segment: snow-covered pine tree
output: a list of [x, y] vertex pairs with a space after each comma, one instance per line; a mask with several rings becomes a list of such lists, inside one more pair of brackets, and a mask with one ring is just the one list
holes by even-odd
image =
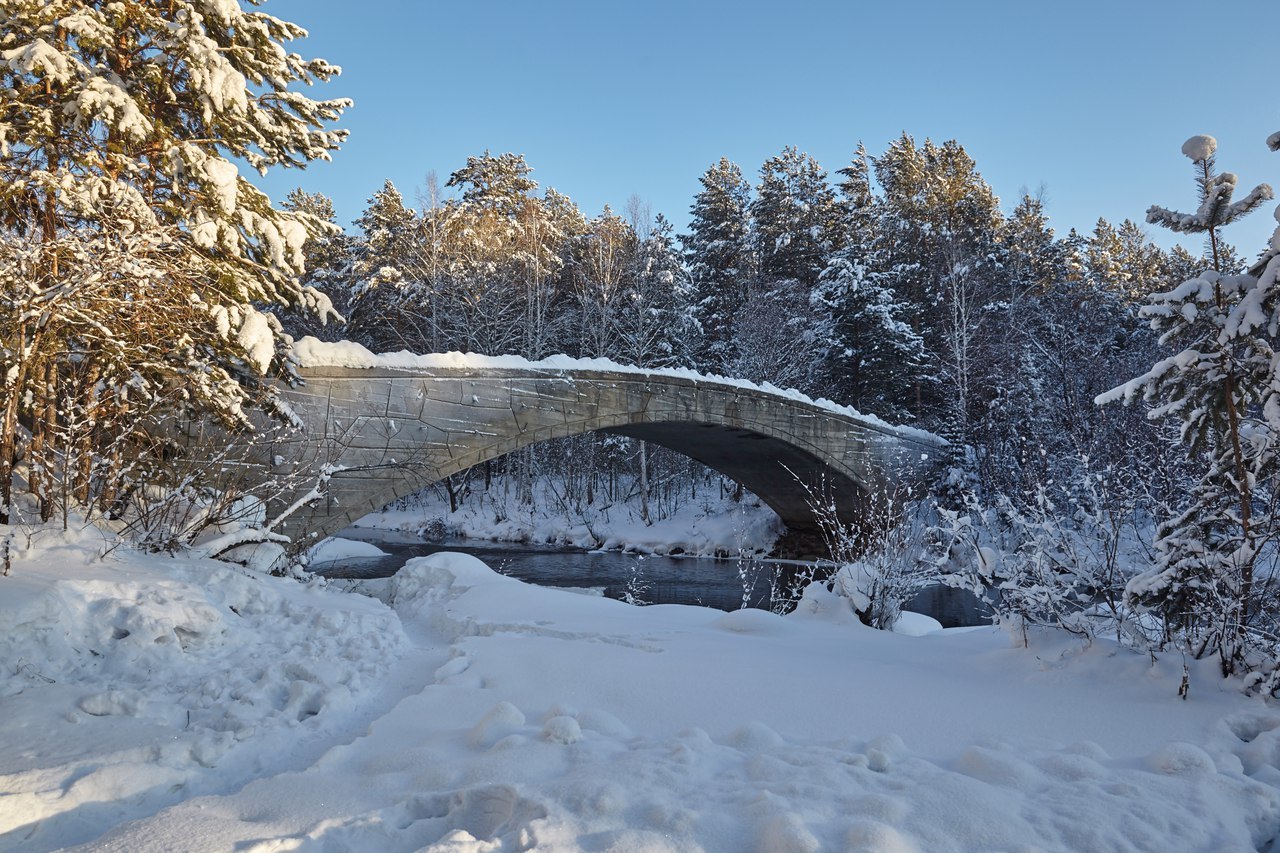
[[1247, 664], [1248, 638], [1261, 617], [1274, 618], [1258, 608], [1254, 569], [1265, 546], [1279, 532], [1271, 496], [1280, 467], [1280, 379], [1275, 358], [1280, 321], [1280, 233], [1254, 274], [1229, 275], [1223, 271], [1219, 231], [1274, 197], [1271, 188], [1263, 183], [1235, 202], [1236, 175], [1216, 172], [1214, 138], [1196, 135], [1181, 148], [1194, 165], [1200, 206], [1190, 215], [1153, 205], [1148, 211], [1148, 221], [1181, 233], [1206, 234], [1212, 267], [1166, 292], [1152, 294], [1141, 312], [1176, 354], [1158, 361], [1148, 372], [1098, 397], [1099, 404], [1142, 396], [1154, 406], [1148, 416], [1180, 420], [1182, 442], [1205, 463], [1203, 473], [1186, 507], [1158, 526], [1156, 566], [1130, 581], [1125, 593], [1133, 603], [1156, 610], [1193, 655], [1217, 654], [1225, 675]]
[[909, 309], [883, 281], [883, 277], [869, 270], [854, 249], [846, 248], [832, 258], [813, 294], [813, 302], [827, 311], [827, 362], [825, 370], [831, 381], [833, 397], [866, 412], [897, 422], [910, 419], [909, 400], [927, 360], [923, 340], [906, 319]]
[[402, 194], [391, 180], [386, 180], [382, 188], [375, 192], [367, 201], [365, 209], [355, 221], [362, 235], [356, 247], [356, 256], [353, 266], [353, 275], [362, 283], [375, 282], [384, 269], [391, 268], [397, 272], [384, 274], [404, 279], [401, 269], [411, 262], [417, 222], [414, 213], [406, 207]]
[[926, 426], [937, 430], [951, 441], [954, 467], [958, 470], [967, 465], [971, 422], [985, 404], [987, 391], [980, 381], [990, 357], [989, 344], [1003, 323], [991, 321], [994, 313], [1002, 310], [998, 238], [1002, 219], [997, 198], [977, 171], [975, 161], [955, 139], [938, 145], [927, 139], [921, 147], [906, 133], [873, 162], [883, 196], [876, 228], [876, 259], [871, 268], [890, 277], [885, 281], [912, 310], [910, 320], [925, 340], [933, 372], [941, 380], [931, 388], [923, 382], [918, 386], [916, 408]]
[[647, 236], [638, 246], [636, 266], [615, 317], [615, 331], [618, 354], [624, 361], [638, 366], [659, 368], [687, 365], [687, 331], [682, 324], [689, 288], [674, 235], [673, 226], [662, 214], [657, 214]]
[[514, 353], [533, 358], [543, 358], [556, 340], [557, 306], [567, 295], [564, 269], [571, 238], [585, 231], [585, 221], [569, 199], [549, 188], [541, 199], [532, 194], [539, 187], [523, 155], [508, 153], [494, 155], [487, 151], [481, 156], [468, 158], [466, 166], [453, 173], [445, 186], [460, 188], [462, 201], [448, 205], [456, 212], [450, 223], [450, 241], [455, 258], [446, 302], [449, 306], [447, 348], [492, 354]]
[[908, 420], [911, 416], [910, 400], [927, 358], [922, 339], [909, 322], [912, 310], [888, 284], [889, 277], [878, 265], [880, 247], [876, 238], [880, 209], [872, 190], [868, 153], [860, 142], [850, 165], [840, 170], [840, 225], [832, 243], [841, 246], [833, 253], [812, 292], [811, 301], [826, 313], [821, 328], [825, 362], [822, 370], [832, 398], [894, 421]]
[[695, 365], [698, 369], [723, 374], [736, 353], [732, 324], [747, 296], [747, 287], [752, 274], [752, 260], [749, 239], [749, 216], [750, 188], [737, 165], [722, 157], [700, 177], [702, 189], [694, 198], [688, 234], [681, 237], [691, 281], [693, 319], [701, 330], [701, 342], [695, 353]]
[[863, 143], [859, 142], [850, 164], [836, 172], [841, 177], [837, 187], [839, 191], [837, 206], [840, 216], [840, 222], [834, 237], [837, 249], [856, 242], [869, 247], [874, 226], [874, 207], [875, 199], [871, 184], [870, 158]]
[[1095, 287], [1109, 289], [1118, 294], [1125, 294], [1128, 290], [1125, 271], [1120, 259], [1122, 248], [1117, 230], [1104, 218], [1100, 217], [1095, 224], [1094, 230], [1088, 239], [1085, 252], [1086, 276]]
[[364, 210], [354, 223], [361, 233], [353, 242], [351, 269], [352, 280], [349, 335], [377, 351], [404, 349], [423, 350], [423, 342], [432, 338], [431, 327], [437, 322], [429, 299], [425, 299], [416, 284], [415, 265], [419, 220], [405, 205], [403, 196], [391, 180], [386, 180], [381, 188], [368, 197]]
[[821, 367], [824, 312], [811, 302], [812, 289], [825, 265], [838, 231], [840, 211], [825, 173], [815, 159], [791, 146], [763, 164], [756, 199], [751, 205], [751, 239], [757, 271], [750, 279], [746, 299], [731, 322], [737, 354], [726, 366], [733, 375], [815, 392]]
[[[65, 468], [75, 469], [73, 488], [62, 491], [83, 502], [91, 496], [79, 455], [118, 438], [138, 413], [155, 402], [244, 424], [249, 405], [270, 401], [259, 380], [281, 363], [279, 324], [252, 305], [301, 302], [325, 313], [328, 300], [299, 284], [308, 221], [276, 207], [239, 172], [242, 165], [261, 172], [327, 158], [345, 138], [345, 131], [325, 129], [350, 102], [306, 98], [294, 85], [327, 81], [340, 69], [290, 52], [286, 44], [307, 34], [301, 27], [226, 0], [172, 0], [160, 4], [95, 0], [10, 0], [0, 13], [0, 223], [9, 242], [24, 241], [0, 270], [0, 373], [4, 378], [0, 424], [0, 514], [8, 515], [11, 469], [22, 420], [32, 425], [33, 443], [51, 430], [54, 413], [76, 394], [88, 413]], [[57, 461], [43, 446], [29, 455], [48, 475]], [[119, 467], [91, 472], [109, 491], [120, 479]], [[47, 476], [36, 485], [46, 506], [57, 498]]]
[[1043, 292], [1064, 279], [1067, 273], [1064, 258], [1064, 247], [1056, 240], [1041, 198], [1025, 193], [1002, 227], [1001, 244], [1007, 250], [1004, 261], [1007, 272], [1006, 279], [1010, 299], [1017, 299], [1031, 293]]
[[[1119, 249], [1116, 259], [1119, 265], [1127, 299], [1140, 302], [1165, 279], [1167, 264], [1166, 255], [1148, 239], [1145, 230], [1132, 220], [1125, 219], [1116, 233]], [[1223, 271], [1228, 271], [1229, 267], [1224, 264]]]

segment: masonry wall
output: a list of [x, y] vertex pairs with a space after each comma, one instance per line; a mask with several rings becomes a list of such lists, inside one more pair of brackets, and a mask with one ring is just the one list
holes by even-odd
[[309, 488], [324, 463], [343, 469], [330, 479], [325, 498], [290, 518], [283, 533], [332, 534], [367, 513], [446, 476], [537, 442], [603, 429], [659, 443], [693, 457], [739, 481], [766, 501], [793, 530], [812, 525], [803, 483], [831, 492], [847, 517], [855, 520], [866, 493], [911, 483], [939, 457], [938, 445], [900, 436], [891, 430], [775, 394], [713, 382], [627, 373], [487, 370], [481, 376], [467, 370], [434, 370], [429, 373], [380, 369], [304, 368], [305, 385], [282, 394], [308, 427], [305, 434], [259, 447], [259, 458], [278, 472], [295, 472], [298, 489], [271, 501], [278, 510]]

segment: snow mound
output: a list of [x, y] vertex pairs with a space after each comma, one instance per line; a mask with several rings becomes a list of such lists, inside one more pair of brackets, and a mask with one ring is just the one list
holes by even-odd
[[911, 636], [921, 636], [943, 630], [942, 624], [937, 620], [926, 615], [903, 610], [891, 628], [896, 633]]
[[308, 555], [312, 563], [326, 562], [350, 558], [362, 558], [387, 556], [387, 553], [372, 543], [329, 536], [308, 550]]
[[1152, 769], [1165, 774], [1202, 775], [1217, 773], [1216, 764], [1206, 751], [1197, 746], [1187, 743], [1174, 742], [1166, 745], [1151, 755], [1148, 762]]
[[821, 582], [814, 582], [805, 588], [799, 601], [788, 618], [793, 620], [820, 621], [848, 627], [864, 627], [853, 610], [848, 599], [832, 592]]
[[111, 821], [117, 799], [153, 809], [198, 787], [210, 767], [234, 777], [248, 772], [262, 751], [334, 724], [374, 688], [408, 644], [398, 618], [380, 602], [340, 596], [287, 579], [256, 575], [214, 561], [161, 559], [116, 550], [107, 560], [92, 562], [83, 544], [35, 550], [15, 563], [12, 576], [0, 579], [0, 659], [7, 671], [0, 684], [5, 723], [24, 733], [0, 736], [0, 767], [16, 775], [36, 756], [64, 756], [65, 765], [34, 771], [61, 795], [10, 798], [0, 810], [0, 849], [6, 846], [5, 832], [61, 812], [79, 813], [81, 827]]
[[438, 554], [416, 560], [382, 586], [393, 606], [321, 585], [255, 576], [206, 561], [143, 558], [104, 564], [49, 551], [0, 579], [0, 658], [9, 666], [0, 718], [0, 849], [186, 850], [609, 850], [700, 851], [1269, 850], [1280, 836], [1280, 712], [1226, 689], [1213, 661], [1191, 661], [1192, 698], [1176, 699], [1182, 661], [1131, 654], [1099, 638], [1087, 648], [1060, 632], [1032, 632], [1030, 649], [1011, 648], [1001, 631], [941, 632], [925, 641], [863, 627], [846, 603], [814, 584], [796, 615], [720, 614], [696, 607], [639, 607], [524, 585], [463, 554]]

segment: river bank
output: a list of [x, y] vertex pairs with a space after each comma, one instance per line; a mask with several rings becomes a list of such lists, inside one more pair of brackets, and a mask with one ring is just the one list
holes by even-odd
[[432, 541], [446, 538], [570, 546], [582, 550], [613, 550], [644, 554], [734, 557], [741, 553], [767, 554], [786, 529], [777, 515], [755, 496], [747, 493], [737, 498], [714, 487], [681, 502], [664, 515], [644, 519], [639, 501], [584, 505], [565, 500], [556, 483], [542, 479], [535, 487], [534, 502], [521, 501], [513, 490], [496, 478], [489, 489], [473, 488], [452, 512], [444, 489], [437, 485], [362, 518], [353, 527], [402, 532]]

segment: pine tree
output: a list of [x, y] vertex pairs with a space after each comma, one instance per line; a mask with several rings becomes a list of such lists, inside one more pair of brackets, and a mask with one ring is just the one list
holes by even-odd
[[451, 204], [450, 239], [454, 260], [446, 298], [448, 325], [446, 340], [447, 348], [491, 354], [517, 354], [532, 358], [545, 357], [557, 341], [557, 307], [570, 293], [565, 268], [572, 239], [585, 231], [585, 222], [570, 200], [549, 188], [541, 199], [532, 194], [539, 188], [523, 155], [508, 153], [495, 156], [487, 152], [478, 157], [469, 157], [466, 166], [452, 174], [446, 186], [460, 188], [462, 200]]
[[1167, 258], [1161, 250], [1148, 240], [1145, 230], [1132, 220], [1125, 219], [1117, 231], [1118, 253], [1116, 257], [1123, 283], [1125, 297], [1132, 301], [1141, 301], [1166, 278]]
[[[401, 279], [407, 277], [405, 271], [411, 263], [416, 224], [415, 214], [405, 206], [403, 196], [391, 180], [386, 180], [382, 188], [369, 198], [365, 209], [354, 223], [361, 232], [361, 238], [356, 248], [356, 256], [353, 266], [353, 274], [368, 286], [373, 286], [379, 275]], [[382, 273], [387, 268], [396, 272]]]
[[433, 335], [424, 331], [435, 322], [429, 300], [422, 300], [415, 267], [419, 222], [414, 213], [405, 206], [403, 196], [390, 179], [369, 198], [364, 210], [355, 222], [361, 233], [352, 246], [350, 316], [349, 334], [377, 351], [402, 349], [417, 350]]
[[875, 198], [872, 189], [870, 159], [863, 143], [859, 142], [850, 165], [838, 170], [841, 179], [837, 186], [840, 196], [837, 203], [840, 219], [838, 230], [833, 236], [837, 249], [854, 242], [865, 248], [869, 246], [873, 235]]
[[1216, 172], [1213, 137], [1195, 136], [1183, 144], [1183, 153], [1193, 161], [1200, 202], [1195, 214], [1183, 214], [1155, 205], [1148, 210], [1148, 221], [1181, 233], [1206, 234], [1210, 248], [1211, 268], [1168, 291], [1153, 294], [1142, 312], [1161, 335], [1161, 342], [1181, 350], [1157, 363], [1145, 374], [1097, 398], [1102, 403], [1141, 395], [1155, 405], [1152, 417], [1179, 419], [1183, 441], [1207, 466], [1187, 506], [1157, 529], [1157, 566], [1130, 582], [1126, 593], [1136, 604], [1157, 609], [1171, 629], [1181, 630], [1193, 655], [1218, 654], [1225, 675], [1235, 670], [1244, 660], [1249, 628], [1260, 615], [1254, 599], [1255, 567], [1262, 549], [1278, 532], [1270, 501], [1262, 501], [1280, 469], [1280, 383], [1274, 356], [1280, 317], [1280, 264], [1271, 256], [1257, 276], [1224, 274], [1219, 231], [1274, 197], [1270, 187], [1262, 184], [1235, 202], [1236, 175]]
[[693, 296], [692, 308], [694, 321], [701, 329], [701, 341], [695, 352], [695, 364], [698, 369], [720, 373], [724, 373], [736, 352], [732, 323], [747, 298], [747, 286], [753, 273], [749, 237], [749, 212], [750, 190], [739, 167], [722, 157], [719, 162], [708, 169], [700, 179], [702, 186], [691, 207], [690, 233], [681, 238], [689, 271]]
[[636, 264], [615, 317], [615, 332], [618, 354], [625, 362], [644, 367], [665, 367], [684, 366], [688, 364], [687, 342], [688, 332], [682, 325], [689, 288], [671, 223], [658, 213], [647, 237], [637, 245]]
[[1016, 299], [1028, 293], [1043, 292], [1068, 276], [1063, 247], [1056, 239], [1041, 199], [1025, 194], [1004, 224], [1000, 242], [1006, 251], [1005, 260], [1010, 299]]
[[[9, 239], [27, 242], [6, 256], [0, 275], [0, 375], [4, 376], [0, 425], [0, 504], [7, 507], [19, 420], [33, 424], [33, 443], [44, 442], [55, 423], [50, 414], [75, 403], [92, 413], [75, 442], [81, 456], [126, 432], [149, 401], [246, 425], [248, 407], [273, 399], [261, 384], [267, 371], [284, 367], [280, 324], [252, 306], [302, 303], [325, 313], [328, 300], [298, 283], [310, 221], [273, 205], [239, 171], [238, 162], [260, 172], [328, 158], [346, 132], [325, 129], [350, 102], [311, 100], [290, 87], [329, 80], [339, 71], [322, 60], [305, 60], [285, 47], [307, 33], [294, 24], [232, 4], [174, 0], [165, 4], [61, 0], [14, 0], [5, 4], [0, 32], [0, 223]], [[85, 501], [89, 486], [83, 467], [74, 474], [76, 500]], [[119, 487], [120, 467], [108, 462], [98, 479]], [[47, 475], [40, 484], [46, 506], [55, 498]]]
[[1002, 220], [997, 198], [976, 170], [976, 164], [961, 145], [952, 139], [938, 146], [928, 139], [919, 148], [905, 132], [874, 164], [877, 180], [885, 193], [876, 229], [876, 260], [873, 269], [890, 277], [885, 281], [905, 304], [912, 306], [911, 322], [924, 339], [933, 372], [941, 381], [933, 387], [938, 396], [925, 396], [930, 389], [923, 381], [917, 388], [916, 409], [927, 416], [924, 423], [942, 432], [951, 442], [958, 466], [969, 440], [970, 424], [987, 402], [979, 380], [989, 359], [989, 344], [1001, 323], [992, 322], [990, 307], [1000, 308], [1002, 292], [998, 241]]

